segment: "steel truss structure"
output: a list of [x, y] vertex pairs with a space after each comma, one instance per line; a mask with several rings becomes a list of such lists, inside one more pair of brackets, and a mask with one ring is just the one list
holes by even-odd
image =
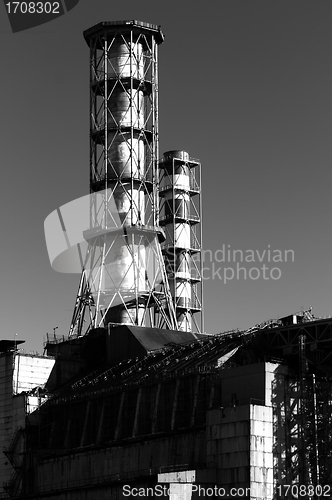
[[[287, 377], [283, 400], [274, 406], [274, 457], [275, 485], [310, 485], [317, 487], [311, 495], [304, 497], [316, 499], [321, 497], [326, 489], [332, 487], [332, 476], [331, 472], [332, 462], [331, 446], [332, 442], [332, 381], [325, 377], [319, 377], [308, 373], [304, 377], [291, 375]], [[290, 491], [286, 498], [293, 498]]]
[[[304, 497], [313, 499], [320, 498], [332, 485], [332, 371], [331, 367], [332, 351], [332, 319], [313, 319], [309, 321], [304, 318], [302, 323], [283, 326], [266, 330], [264, 336], [260, 335], [254, 342], [264, 353], [284, 358], [289, 366], [289, 372], [285, 380], [283, 388], [279, 387], [277, 379], [272, 388], [274, 396], [274, 453], [275, 485], [310, 485], [316, 487], [311, 495]], [[290, 489], [287, 498], [293, 498]]]
[[90, 48], [90, 227], [83, 234], [89, 245], [77, 297], [69, 335], [81, 335], [94, 328], [112, 323], [122, 323], [163, 328], [176, 329], [176, 318], [160, 245], [163, 238], [163, 231], [159, 226], [157, 161], [158, 155], [158, 74], [157, 47], [163, 40], [163, 35], [159, 27], [137, 21], [99, 23], [83, 33]]
[[165, 153], [159, 164], [160, 181], [159, 185], [160, 203], [160, 223], [165, 230], [166, 240], [161, 244], [175, 309], [178, 329], [186, 331], [204, 332], [202, 308], [203, 304], [202, 259], [201, 255], [202, 247], [201, 202], [201, 166], [199, 161], [192, 158], [185, 151], [170, 151]]

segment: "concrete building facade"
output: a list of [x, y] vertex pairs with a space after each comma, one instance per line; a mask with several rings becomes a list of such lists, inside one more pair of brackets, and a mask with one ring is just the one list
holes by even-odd
[[[101, 329], [83, 338], [48, 345], [48, 355], [57, 358], [44, 389], [49, 391], [47, 401], [30, 413], [21, 411], [17, 424], [25, 428], [23, 439], [12, 447], [12, 455], [20, 458], [20, 475], [12, 463], [12, 473], [21, 479], [16, 488], [7, 483], [2, 493], [8, 498], [79, 500], [133, 498], [139, 494], [150, 498], [191, 499], [205, 497], [219, 498], [228, 494], [233, 498], [270, 499], [278, 498], [287, 485], [321, 485], [326, 491], [330, 486], [331, 446], [331, 389], [326, 372], [329, 368], [328, 363], [317, 364], [317, 353], [310, 343], [305, 346], [305, 352], [299, 353], [297, 339], [305, 332], [311, 336], [331, 338], [331, 320], [276, 327], [249, 333], [238, 332], [193, 338], [191, 333], [123, 326], [115, 327], [109, 331]], [[76, 374], [69, 373], [57, 385], [54, 375], [76, 352]], [[113, 349], [120, 337], [125, 340], [128, 357]], [[308, 367], [303, 373], [299, 364], [299, 354], [308, 360]], [[16, 431], [12, 425], [12, 439]]]

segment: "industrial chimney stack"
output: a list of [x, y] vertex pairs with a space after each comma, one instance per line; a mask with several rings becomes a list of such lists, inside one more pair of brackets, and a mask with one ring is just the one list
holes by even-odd
[[[191, 172], [197, 164], [185, 152], [180, 159], [167, 156], [167, 175], [172, 177], [173, 190], [171, 195], [165, 193], [159, 198], [158, 139], [158, 46], [165, 39], [159, 26], [137, 21], [100, 22], [83, 33], [90, 50], [90, 226], [83, 232], [88, 248], [69, 335], [83, 335], [82, 331], [110, 324], [125, 324], [191, 331], [191, 317], [193, 312], [201, 311], [201, 301], [194, 300], [193, 279], [191, 275], [189, 257], [195, 250], [191, 246], [193, 221], [190, 217], [190, 201], [194, 193]], [[163, 213], [163, 229], [159, 224], [160, 204], [167, 199], [167, 213]], [[176, 248], [176, 272], [174, 276], [169, 250]], [[185, 185], [181, 195], [178, 189], [179, 179]], [[89, 310], [89, 324], [84, 326], [86, 310]], [[178, 214], [180, 209], [182, 216], [179, 229]], [[175, 212], [174, 217], [169, 221], [171, 211]]]

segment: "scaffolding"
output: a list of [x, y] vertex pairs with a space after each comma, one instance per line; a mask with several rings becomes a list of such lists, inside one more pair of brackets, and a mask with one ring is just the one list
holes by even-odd
[[159, 193], [160, 197], [160, 224], [164, 227], [166, 238], [162, 245], [162, 250], [166, 265], [167, 274], [170, 285], [175, 311], [178, 330], [191, 331], [199, 333], [204, 331], [203, 316], [203, 296], [202, 259], [201, 255], [202, 247], [201, 200], [201, 166], [199, 161], [192, 158], [185, 151], [170, 151], [165, 153], [159, 163], [160, 183]]
[[164, 233], [158, 225], [157, 165], [158, 151], [158, 71], [157, 48], [164, 38], [160, 27], [138, 21], [102, 22], [85, 31], [84, 36], [90, 50], [90, 227], [83, 232], [88, 247], [70, 329], [70, 336], [80, 336], [92, 329], [112, 323], [175, 329], [176, 325], [175, 314], [160, 246]]
[[[278, 388], [278, 379], [274, 381], [272, 391], [274, 395], [273, 401], [274, 415], [274, 443], [273, 447], [274, 461], [275, 486], [280, 485], [293, 485], [297, 488], [301, 485], [313, 486], [313, 494], [304, 498], [318, 499], [332, 487], [332, 476], [331, 472], [332, 464], [332, 380], [330, 374], [323, 371], [309, 359], [310, 350], [307, 345], [305, 336], [302, 332], [298, 336], [298, 367], [294, 362], [290, 363], [289, 373], [285, 378], [283, 386]], [[286, 498], [293, 498], [290, 490]], [[314, 332], [318, 325], [312, 325]]]

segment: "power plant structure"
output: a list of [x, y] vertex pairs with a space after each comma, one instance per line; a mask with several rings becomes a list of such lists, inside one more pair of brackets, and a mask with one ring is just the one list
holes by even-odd
[[66, 251], [80, 263], [81, 277], [68, 336], [47, 338], [44, 355], [26, 354], [21, 348], [23, 340], [0, 340], [0, 498], [35, 500], [115, 500], [140, 497], [186, 500], [206, 498], [262, 499], [296, 498], [315, 499], [332, 496], [332, 319], [315, 319], [311, 309], [259, 324], [243, 331], [236, 330], [210, 335], [204, 332], [203, 307], [201, 197], [201, 166], [199, 161], [180, 149], [169, 150], [158, 157], [158, 47], [165, 39], [160, 27], [139, 21], [100, 22], [83, 33], [90, 50], [90, 193], [88, 199], [89, 216], [82, 227], [81, 242], [70, 238], [65, 210], [59, 209], [52, 219], [61, 230]]
[[[199, 255], [201, 248], [201, 236], [190, 228], [201, 221], [200, 206], [191, 202], [192, 196], [200, 194], [200, 164], [183, 151], [167, 153], [160, 165], [165, 183], [160, 184], [158, 162], [158, 46], [165, 39], [159, 27], [136, 21], [100, 23], [83, 33], [90, 50], [90, 228], [84, 234], [88, 249], [69, 335], [82, 335], [83, 319], [88, 311], [88, 326], [84, 334], [91, 328], [112, 324], [128, 324], [191, 331], [194, 314], [202, 316], [201, 265]], [[162, 192], [167, 200], [163, 214], [163, 230], [160, 219], [160, 199]], [[195, 330], [201, 332], [202, 320], [194, 322]], [[165, 262], [161, 250], [168, 257]], [[199, 172], [193, 174], [193, 166]], [[195, 266], [192, 257], [195, 251]], [[169, 155], [171, 160], [166, 164]]]
[[200, 199], [201, 185], [201, 174], [199, 161], [191, 158], [187, 152], [181, 151], [171, 151], [164, 154], [159, 164], [160, 223], [165, 230], [165, 240], [162, 244], [162, 248], [175, 311], [177, 326], [178, 330], [204, 332], [202, 308], [203, 304], [202, 260], [201, 256], [202, 242], [201, 207]]

